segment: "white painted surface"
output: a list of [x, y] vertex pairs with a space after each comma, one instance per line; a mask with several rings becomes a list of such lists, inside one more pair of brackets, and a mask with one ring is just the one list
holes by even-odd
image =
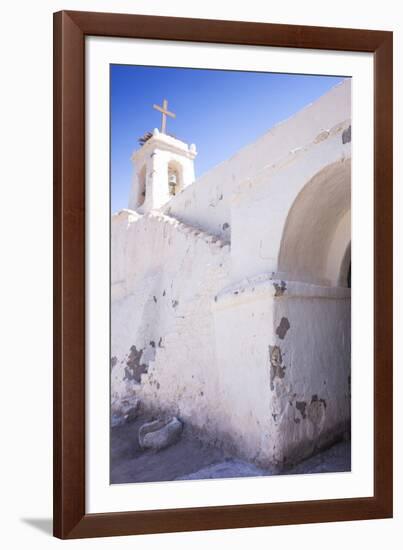
[[134, 166], [134, 175], [129, 204], [129, 208], [143, 213], [162, 206], [171, 199], [169, 186], [167, 182], [171, 169], [177, 174], [176, 192], [182, 191], [194, 182], [195, 177], [193, 160], [196, 156], [196, 148], [194, 144], [189, 145], [173, 137], [159, 132], [158, 129], [154, 129], [152, 136], [141, 148], [134, 152], [132, 159]]
[[[308, 107], [275, 128], [197, 181], [187, 180], [180, 194], [169, 197], [168, 166], [173, 150], [182, 152], [183, 165], [193, 167], [193, 157], [187, 145], [157, 132], [132, 156], [139, 171], [146, 165], [146, 189], [144, 205], [133, 203], [139, 213], [125, 210], [112, 216], [112, 250], [111, 371], [112, 402], [114, 407], [133, 394], [147, 407], [179, 416], [185, 422], [202, 431], [205, 437], [233, 450], [237, 455], [267, 466], [295, 462], [350, 430], [350, 295], [337, 287], [342, 267], [341, 246], [348, 248], [351, 236], [336, 231], [350, 209], [351, 151], [349, 140], [343, 137], [350, 127], [351, 83], [349, 78]], [[232, 282], [257, 275], [235, 291], [226, 289]], [[292, 328], [278, 338], [277, 334], [284, 323]], [[332, 243], [337, 258], [328, 259]], [[270, 280], [277, 271], [283, 280]], [[278, 357], [273, 362], [272, 349]]]
[[[238, 151], [233, 157], [220, 163], [200, 178], [191, 187], [170, 201], [168, 208], [171, 214], [186, 222], [225, 237], [230, 235], [232, 224], [242, 224], [246, 212], [240, 212], [241, 220], [232, 220], [232, 216], [236, 216], [236, 211], [231, 202], [240, 203], [251, 217], [255, 215], [257, 208], [251, 208], [245, 201], [244, 194], [249, 195], [251, 187], [263, 181], [266, 195], [269, 191], [267, 181], [275, 175], [285, 180], [289, 186], [296, 176], [286, 169], [293, 165], [298, 167], [297, 174], [305, 184], [311, 170], [311, 176], [319, 171], [321, 166], [325, 166], [333, 160], [345, 155], [340, 139], [333, 139], [347, 126], [350, 118], [351, 83], [348, 79], [342, 84], [337, 86], [321, 98], [320, 108], [316, 104], [311, 104], [289, 119], [275, 126], [254, 142]], [[298, 174], [302, 166], [301, 156], [308, 157], [309, 150], [313, 150], [312, 158], [306, 160], [307, 166], [304, 173]], [[279, 200], [285, 201], [287, 197], [281, 183], [275, 186], [278, 190]], [[325, 132], [324, 145], [319, 152], [317, 146]], [[230, 226], [227, 230], [223, 229], [224, 222]], [[245, 254], [241, 250], [239, 262]], [[234, 241], [239, 242], [240, 234]], [[251, 236], [248, 230], [246, 239]], [[259, 228], [257, 234], [262, 234]], [[239, 232], [244, 233], [242, 227]], [[326, 135], [327, 130], [331, 135]]]
[[224, 390], [221, 404], [227, 412], [228, 431], [234, 434], [238, 448], [245, 458], [253, 459], [264, 465], [278, 465], [310, 455], [316, 446], [325, 445], [336, 434], [343, 433], [350, 418], [350, 290], [338, 287], [321, 287], [304, 283], [286, 282], [262, 276], [245, 281], [242, 285], [228, 289], [219, 296], [215, 313], [217, 356], [217, 369]]

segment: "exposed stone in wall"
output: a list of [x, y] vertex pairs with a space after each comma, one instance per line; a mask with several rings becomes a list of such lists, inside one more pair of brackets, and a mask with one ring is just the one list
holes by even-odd
[[282, 379], [285, 375], [285, 371], [286, 367], [282, 363], [282, 355], [281, 350], [279, 346], [269, 346], [270, 364], [270, 387], [273, 392], [274, 388], [274, 380], [277, 378]]
[[282, 318], [279, 325], [276, 330], [276, 333], [280, 339], [284, 339], [286, 334], [290, 327], [290, 324], [288, 318], [284, 317], [283, 317]]
[[137, 350], [136, 346], [132, 344], [128, 358], [126, 362], [126, 366], [124, 370], [125, 374], [124, 379], [129, 381], [133, 380], [139, 384], [141, 380], [141, 375], [147, 372], [148, 368], [147, 364], [141, 362], [143, 350]]
[[304, 401], [296, 401], [295, 405], [296, 409], [300, 412], [302, 418], [305, 419], [306, 417], [306, 402]]
[[284, 293], [286, 289], [286, 285], [285, 281], [281, 281], [280, 283], [274, 282], [273, 285], [275, 289], [275, 297], [281, 297]]

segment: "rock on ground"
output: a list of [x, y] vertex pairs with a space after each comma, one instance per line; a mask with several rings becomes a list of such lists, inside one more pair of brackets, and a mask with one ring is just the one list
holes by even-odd
[[188, 437], [185, 426], [183, 434], [178, 442], [157, 452], [150, 449], [141, 449], [138, 440], [138, 430], [149, 418], [140, 415], [134, 422], [121, 424], [111, 429], [111, 461], [110, 480], [111, 484], [120, 483], [129, 483], [159, 481], [169, 481], [174, 480], [178, 477], [192, 473], [214, 463], [225, 461], [225, 454], [220, 450], [203, 444], [195, 438]]
[[[159, 481], [186, 480], [264, 476], [273, 475], [273, 472], [259, 468], [253, 464], [231, 457], [226, 456], [222, 450], [204, 444], [194, 437], [187, 433], [185, 425], [181, 438], [175, 443], [156, 452], [154, 450], [141, 448], [138, 439], [139, 430], [149, 418], [141, 416], [134, 421], [111, 428], [111, 462], [110, 483], [129, 483]], [[350, 455], [350, 442], [342, 442], [304, 461], [298, 465], [281, 474], [285, 475], [351, 471]]]
[[165, 419], [160, 419], [143, 424], [139, 430], [139, 443], [141, 448], [146, 449], [160, 450], [177, 442], [182, 432], [182, 423], [175, 417]]

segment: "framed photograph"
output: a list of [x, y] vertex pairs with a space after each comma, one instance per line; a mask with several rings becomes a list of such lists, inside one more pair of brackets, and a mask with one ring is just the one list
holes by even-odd
[[54, 534], [60, 539], [382, 518], [392, 517], [392, 32], [224, 21], [64, 11], [54, 14]]

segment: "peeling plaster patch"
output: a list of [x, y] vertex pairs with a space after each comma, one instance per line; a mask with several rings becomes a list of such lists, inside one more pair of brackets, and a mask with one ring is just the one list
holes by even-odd
[[157, 299], [156, 296], [153, 296], [153, 299], [155, 303], [157, 303]]
[[179, 303], [178, 300], [172, 300], [172, 307], [175, 308], [177, 307]]
[[229, 228], [230, 227], [228, 223], [226, 222], [222, 225], [222, 229], [225, 230]]
[[286, 289], [286, 285], [285, 281], [281, 281], [280, 284], [274, 282], [273, 285], [275, 289], [275, 297], [279, 297], [283, 295]]
[[311, 399], [311, 403], [319, 401], [320, 402], [324, 405], [325, 409], [327, 405], [325, 399], [318, 399], [318, 398], [317, 394], [313, 394]]
[[345, 144], [351, 142], [351, 124], [348, 128], [343, 131], [342, 136], [342, 143]]
[[274, 381], [276, 377], [282, 379], [285, 375], [285, 371], [286, 367], [282, 365], [282, 357], [281, 350], [279, 346], [269, 346], [270, 362], [271, 366], [270, 371], [270, 388], [273, 392], [274, 388]]
[[290, 324], [288, 318], [284, 317], [282, 317], [282, 318], [279, 325], [276, 330], [276, 334], [278, 335], [280, 339], [284, 339], [286, 334], [290, 327]]
[[166, 291], [164, 290], [162, 295], [165, 297], [166, 293]]
[[162, 338], [161, 336], [158, 343], [158, 347], [160, 348], [164, 347], [162, 345]]
[[147, 372], [148, 368], [148, 365], [140, 362], [143, 354], [143, 350], [137, 350], [136, 345], [131, 346], [129, 355], [126, 364], [127, 365], [124, 370], [125, 374], [123, 380], [133, 380], [140, 384], [141, 380], [141, 375]]
[[155, 343], [152, 339], [149, 343], [152, 348], [155, 348]]
[[327, 405], [325, 399], [318, 399], [318, 395], [313, 395], [310, 404], [307, 409], [307, 416], [311, 422], [315, 425], [320, 425], [323, 421], [325, 416], [326, 410]]
[[305, 401], [297, 401], [296, 403], [296, 407], [297, 409], [300, 413], [303, 419], [307, 418], [306, 417], [306, 405], [307, 405]]
[[319, 143], [327, 139], [330, 133], [328, 130], [324, 130], [326, 131], [323, 131], [317, 135], [314, 141], [315, 145], [317, 143]]

